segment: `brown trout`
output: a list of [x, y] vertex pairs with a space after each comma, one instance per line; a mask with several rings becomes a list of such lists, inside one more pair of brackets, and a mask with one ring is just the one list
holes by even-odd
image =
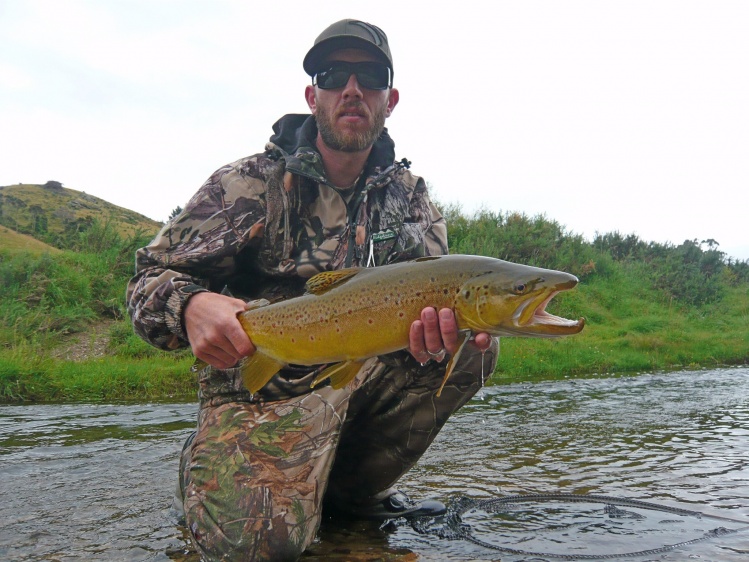
[[424, 258], [373, 268], [353, 268], [320, 273], [306, 283], [306, 295], [273, 304], [261, 301], [237, 317], [257, 349], [253, 355], [240, 362], [244, 385], [253, 393], [261, 388], [282, 368], [289, 364], [304, 365], [334, 364], [323, 371], [311, 385], [316, 385], [328, 378], [333, 388], [341, 388], [353, 379], [366, 359], [409, 347], [409, 328], [424, 307], [449, 308], [454, 311], [463, 340], [460, 350], [449, 361], [443, 381], [444, 386], [460, 353], [472, 334], [486, 332], [494, 336], [554, 337], [579, 333], [584, 328], [584, 319], [568, 320], [546, 312], [545, 307], [557, 293], [574, 288], [579, 280], [568, 273], [522, 265], [488, 257], [465, 255], [450, 255]]

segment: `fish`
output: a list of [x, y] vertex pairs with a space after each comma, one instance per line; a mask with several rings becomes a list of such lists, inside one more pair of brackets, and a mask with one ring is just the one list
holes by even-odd
[[578, 283], [577, 277], [568, 273], [524, 265], [489, 257], [458, 254], [426, 257], [372, 268], [351, 268], [322, 272], [307, 280], [304, 295], [271, 304], [264, 300], [256, 301], [238, 315], [238, 320], [256, 348], [256, 352], [238, 363], [246, 389], [253, 393], [261, 389], [279, 370], [289, 365], [328, 365], [312, 383], [313, 388], [328, 379], [332, 388], [342, 388], [354, 378], [367, 359], [409, 348], [409, 328], [425, 307], [448, 308], [454, 311], [462, 340], [459, 350], [449, 359], [438, 397], [465, 346], [475, 333], [486, 332], [493, 336], [559, 337], [580, 333], [585, 323], [584, 318], [569, 320], [546, 312], [546, 306], [558, 293], [574, 288]]

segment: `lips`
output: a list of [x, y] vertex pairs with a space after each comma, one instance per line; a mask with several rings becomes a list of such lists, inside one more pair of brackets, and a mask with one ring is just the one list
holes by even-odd
[[368, 119], [368, 113], [360, 106], [345, 106], [337, 112], [337, 117], [342, 118], [364, 119]]

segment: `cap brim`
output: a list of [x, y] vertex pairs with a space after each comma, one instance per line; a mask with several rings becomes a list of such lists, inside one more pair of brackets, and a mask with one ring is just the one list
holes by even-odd
[[388, 58], [387, 54], [367, 40], [352, 36], [340, 36], [328, 38], [322, 41], [311, 48], [305, 57], [303, 63], [303, 67], [306, 73], [310, 76], [314, 76], [321, 68], [323, 63], [333, 52], [343, 49], [352, 48], [364, 50], [377, 57], [392, 70], [392, 63]]

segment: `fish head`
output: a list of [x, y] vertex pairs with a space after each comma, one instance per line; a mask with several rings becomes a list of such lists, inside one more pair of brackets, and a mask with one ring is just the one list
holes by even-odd
[[584, 328], [584, 319], [572, 320], [556, 316], [546, 311], [546, 306], [558, 293], [574, 288], [579, 280], [573, 275], [563, 272], [538, 268], [497, 260], [501, 264], [489, 271], [478, 274], [462, 285], [456, 299], [455, 311], [461, 327], [470, 329], [475, 332], [484, 331], [496, 336], [555, 337], [579, 333]]

